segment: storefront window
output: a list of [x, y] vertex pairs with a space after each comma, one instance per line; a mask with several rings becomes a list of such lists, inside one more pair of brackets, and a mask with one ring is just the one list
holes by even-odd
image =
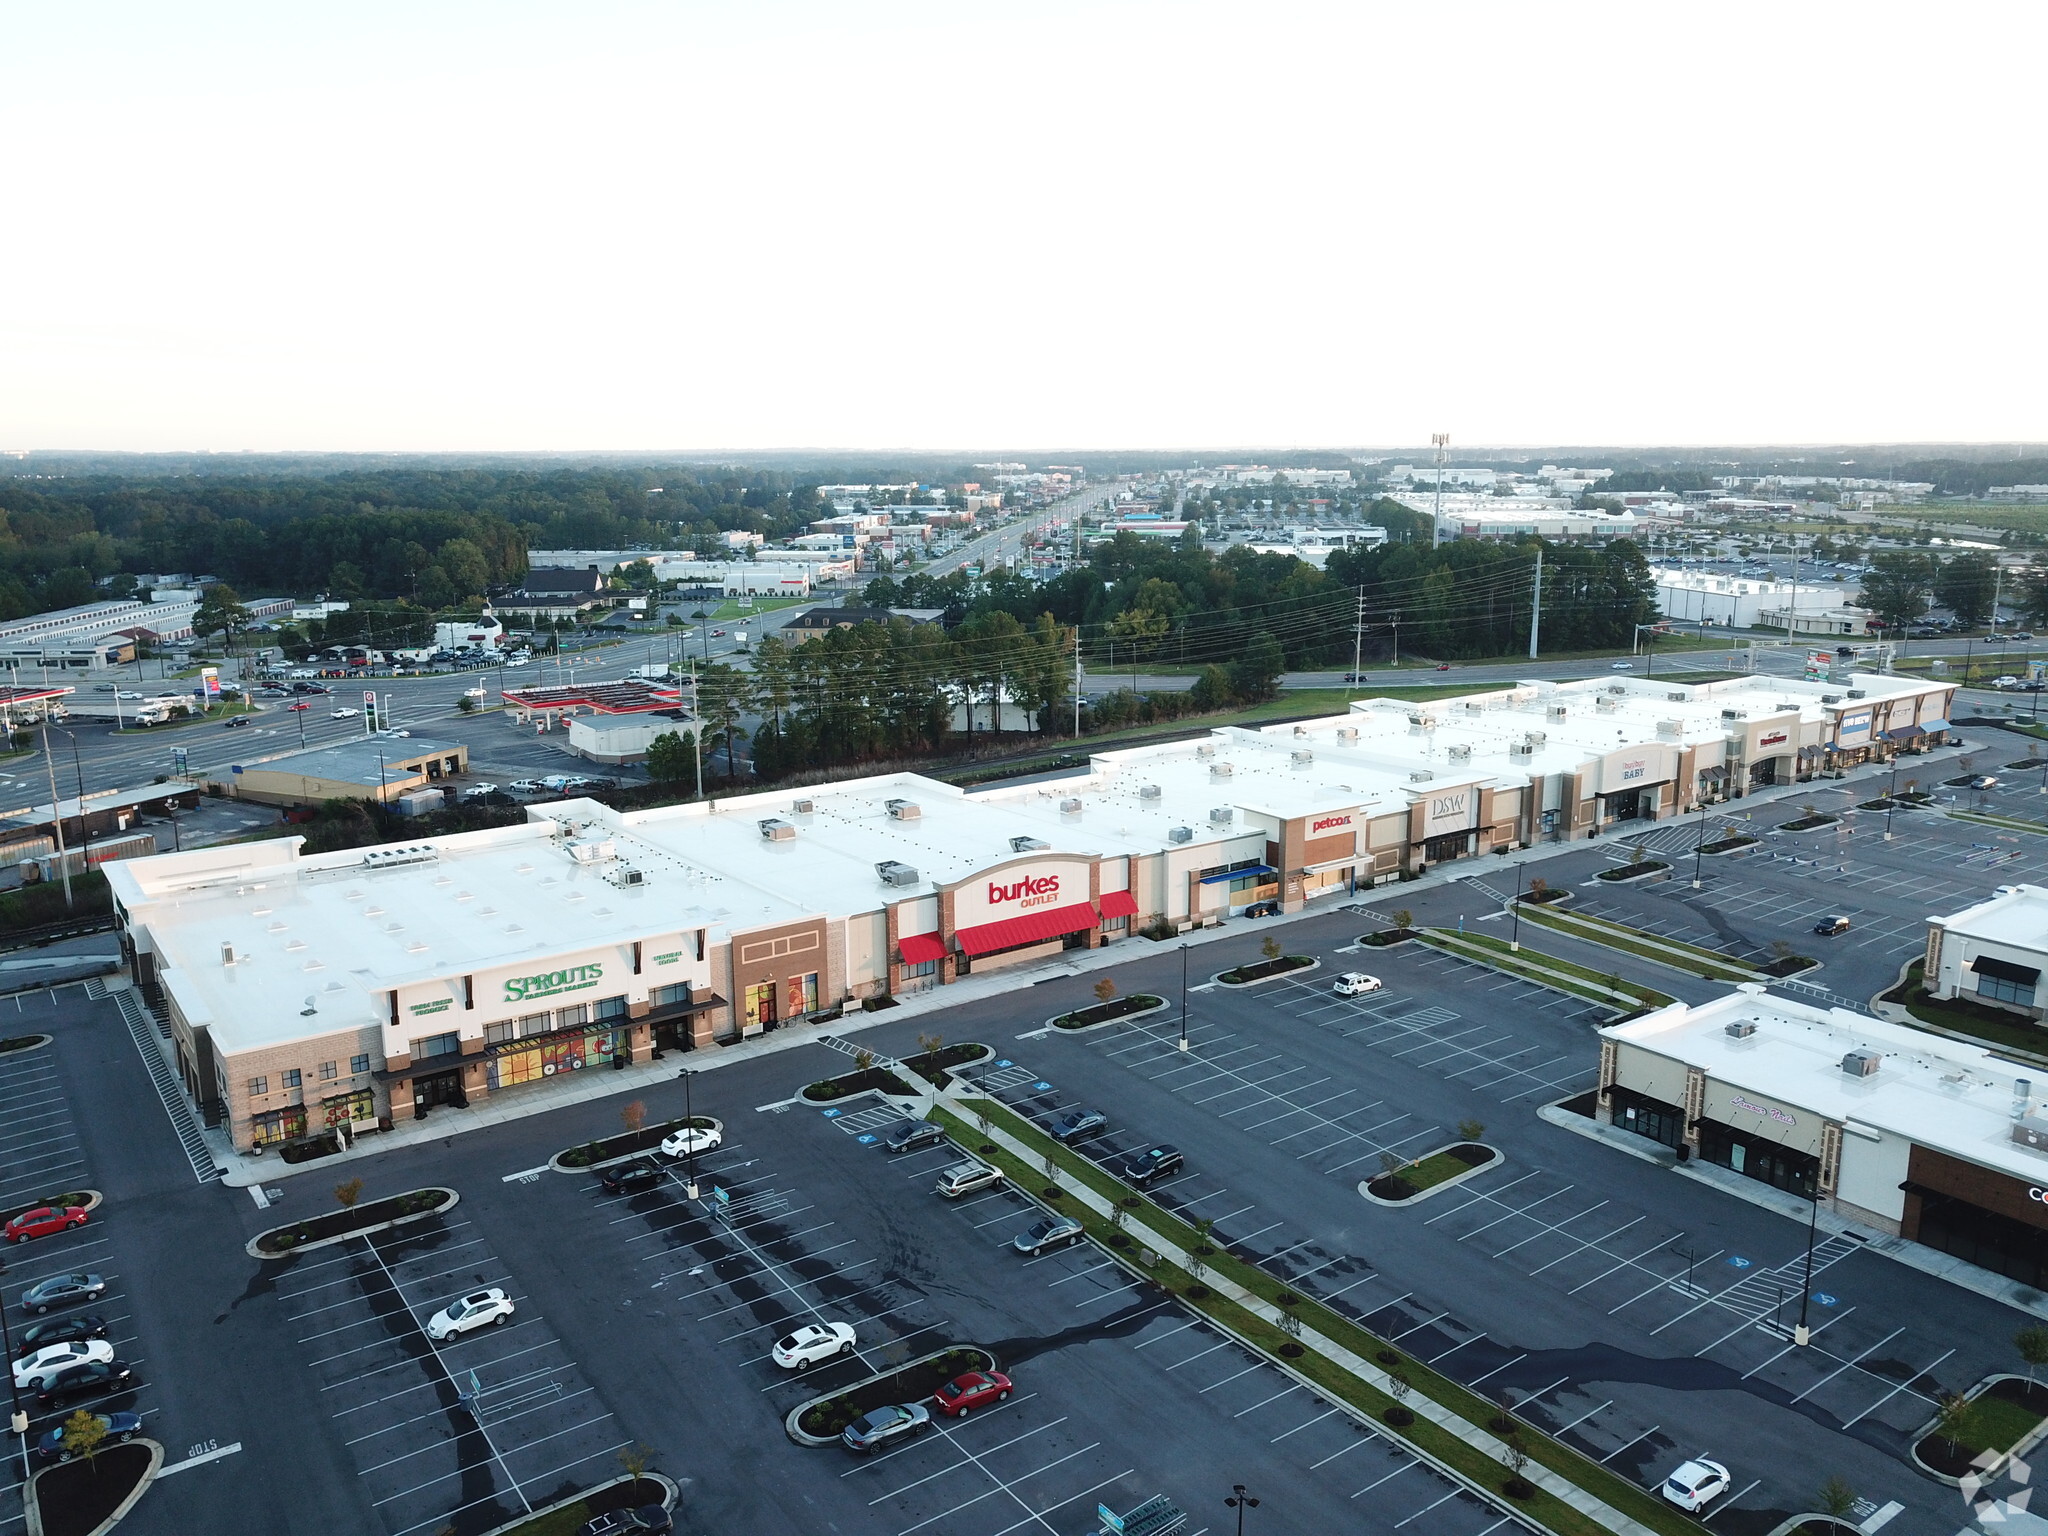
[[816, 1012], [819, 1006], [818, 973], [809, 973], [801, 976], [794, 976], [787, 979], [787, 1016], [793, 1018]]
[[598, 1000], [594, 1007], [595, 1018], [600, 1021], [624, 1020], [628, 1012], [628, 1004], [625, 995], [619, 995]]
[[766, 1027], [776, 1022], [776, 984], [771, 981], [748, 985], [743, 995], [743, 1016], [746, 1028]]
[[517, 1021], [503, 1021], [485, 1026], [484, 1037], [487, 1043], [493, 1044], [505, 1042], [517, 1038]]
[[906, 963], [901, 967], [903, 976], [908, 980], [931, 978], [937, 975], [939, 962], [934, 960], [917, 963]]
[[1700, 1154], [1703, 1159], [1804, 1198], [1813, 1197], [1819, 1167], [1816, 1157], [1759, 1138], [1709, 1119], [1700, 1126]]
[[551, 1033], [554, 1027], [554, 1016], [551, 1012], [543, 1011], [522, 1016], [518, 1020], [518, 1036], [522, 1038], [529, 1036]]
[[688, 983], [680, 983], [650, 989], [650, 1002], [657, 1007], [688, 1004], [692, 999], [692, 989]]
[[306, 1130], [306, 1113], [303, 1107], [295, 1106], [257, 1114], [251, 1118], [252, 1140], [255, 1145], [270, 1145], [304, 1135]]
[[331, 1128], [341, 1124], [368, 1121], [376, 1119], [374, 1097], [371, 1090], [364, 1089], [323, 1099], [322, 1106], [325, 1127]]
[[411, 1057], [414, 1062], [433, 1057], [456, 1054], [460, 1048], [459, 1035], [454, 1032], [435, 1036], [416, 1039], [411, 1042]]
[[490, 1058], [487, 1078], [493, 1090], [566, 1072], [608, 1064], [620, 1041], [617, 1033], [610, 1030], [598, 1030], [555, 1037], [503, 1050]]
[[589, 1004], [575, 1004], [557, 1010], [555, 1014], [555, 1030], [569, 1029], [579, 1027], [590, 1021], [591, 1009]]
[[1979, 996], [1986, 999], [2024, 1007], [2032, 1007], [2035, 999], [2035, 983], [1977, 974], [1975, 989]]

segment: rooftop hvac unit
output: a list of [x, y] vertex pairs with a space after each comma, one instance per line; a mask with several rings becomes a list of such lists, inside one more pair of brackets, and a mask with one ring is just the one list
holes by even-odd
[[1337, 730], [1336, 735], [1340, 741], [1351, 744], [1355, 744], [1360, 736], [1356, 727], [1342, 727]]
[[1433, 780], [1434, 776], [1432, 771], [1425, 769], [1421, 770], [1411, 770], [1407, 776], [1409, 782], [1424, 782]]
[[901, 821], [913, 821], [921, 819], [921, 809], [918, 803], [902, 799], [890, 799], [885, 802], [885, 808], [891, 818]]
[[1667, 736], [1676, 737], [1682, 735], [1684, 728], [1684, 722], [1679, 720], [1662, 720], [1657, 723], [1657, 733], [1661, 736]]
[[1009, 843], [1012, 851], [1018, 853], [1049, 850], [1050, 844], [1046, 840], [1031, 836], [1011, 836]]
[[1543, 731], [1530, 731], [1527, 738], [1532, 749], [1541, 749], [1547, 744], [1547, 733]]
[[1411, 713], [1408, 717], [1411, 726], [1426, 730], [1433, 730], [1437, 723], [1435, 717], [1430, 714], [1417, 712], [1419, 713]]
[[1235, 810], [1231, 807], [1215, 807], [1209, 814], [1209, 819], [1213, 824], [1222, 825], [1228, 825], [1234, 820]]
[[1606, 691], [1608, 695], [1617, 697], [1625, 695], [1628, 691], [1628, 684], [1618, 683], [1609, 683]]
[[233, 944], [224, 941], [221, 945], [221, 961], [224, 966], [233, 966], [236, 962], [236, 953]]
[[1228, 762], [1215, 762], [1211, 766], [1212, 779], [1227, 779], [1234, 776], [1234, 765]]
[[1867, 696], [1867, 690], [1861, 689], [1851, 689], [1847, 691], [1847, 698], [1851, 700], [1861, 699]]
[[878, 875], [884, 884], [894, 887], [909, 887], [919, 883], [919, 873], [916, 868], [896, 860], [887, 860], [876, 863], [875, 867]]
[[610, 839], [573, 841], [566, 845], [571, 856], [578, 864], [592, 864], [607, 861], [616, 857], [615, 845]]
[[1674, 703], [1683, 703], [1687, 702], [1687, 698], [1685, 694], [1680, 692], [1671, 692], [1666, 695], [1667, 701]]
[[1790, 713], [1797, 712], [1800, 707], [1796, 702], [1790, 703], [1782, 702], [1774, 705], [1774, 713]]
[[1297, 738], [1305, 737], [1309, 735], [1308, 729], [1304, 726], [1300, 725], [1296, 725], [1293, 729], [1292, 735]]
[[1186, 844], [1191, 842], [1193, 838], [1193, 829], [1184, 825], [1169, 829], [1167, 836], [1169, 842], [1176, 844]]
[[612, 877], [612, 883], [621, 887], [637, 887], [646, 884], [645, 871], [630, 867], [620, 867]]
[[762, 837], [766, 840], [780, 842], [794, 841], [798, 832], [794, 823], [777, 818], [762, 819], [758, 824]]
[[1208, 759], [1214, 757], [1217, 749], [1214, 743], [1205, 743], [1198, 744], [1196, 751], [1197, 758]]
[[1468, 744], [1458, 744], [1448, 747], [1448, 756], [1450, 761], [1457, 762], [1469, 762], [1472, 755], [1472, 747]]
[[814, 814], [816, 809], [815, 800], [810, 798], [803, 798], [794, 801], [791, 808], [794, 814], [803, 815], [809, 815]]
[[1558, 705], [1549, 707], [1548, 718], [1555, 720], [1565, 720], [1568, 716], [1568, 710], [1566, 706]]
[[1749, 1039], [1757, 1033], [1756, 1020], [1737, 1020], [1725, 1026], [1725, 1035], [1735, 1039]]
[[435, 860], [439, 854], [432, 845], [417, 845], [406, 845], [367, 851], [362, 858], [362, 865], [371, 868], [381, 868]]
[[1140, 786], [1138, 793], [1140, 800], [1152, 802], [1160, 801], [1163, 797], [1163, 792], [1161, 786], [1154, 784], [1146, 784]]
[[1314, 763], [1314, 752], [1310, 750], [1294, 750], [1290, 756], [1291, 764], [1296, 767], [1305, 767]]
[[1077, 798], [1069, 798], [1061, 800], [1059, 808], [1062, 815], [1080, 815], [1084, 808], [1084, 802]]
[[1829, 695], [1823, 695], [1821, 702], [1825, 705], [1839, 704], [1842, 700], [1842, 696], [1838, 694], [1833, 694]]
[[1847, 1053], [1842, 1057], [1841, 1066], [1844, 1073], [1852, 1077], [1867, 1078], [1877, 1074], [1883, 1058], [1881, 1052], [1867, 1048], [1861, 1048]]
[[1533, 744], [1526, 739], [1510, 743], [1508, 750], [1511, 756], [1530, 756], [1533, 752]]
[[1725, 722], [1739, 721], [1746, 718], [1745, 712], [1735, 709], [1722, 709], [1720, 718]]

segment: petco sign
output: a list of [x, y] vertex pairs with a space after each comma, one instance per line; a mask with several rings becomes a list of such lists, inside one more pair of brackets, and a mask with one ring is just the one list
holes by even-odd
[[1059, 904], [1060, 877], [1056, 875], [1024, 876], [1006, 883], [991, 881], [987, 884], [986, 901], [991, 908], [1013, 905], [1019, 910]]
[[1308, 836], [1314, 837], [1327, 833], [1353, 827], [1354, 817], [1348, 813], [1320, 817], [1312, 821], [1308, 830]]

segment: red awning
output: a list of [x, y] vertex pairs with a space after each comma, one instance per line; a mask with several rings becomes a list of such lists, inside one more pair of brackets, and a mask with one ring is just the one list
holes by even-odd
[[1033, 912], [1014, 918], [958, 929], [955, 936], [960, 948], [971, 957], [1037, 942], [1041, 942], [1095, 927], [1100, 919], [1092, 903], [1083, 903]]
[[1134, 896], [1127, 890], [1102, 893], [1098, 903], [1102, 918], [1108, 920], [1133, 917], [1137, 915], [1138, 909]]
[[898, 948], [905, 964], [922, 964], [942, 959], [946, 952], [946, 946], [941, 934], [934, 932], [920, 935], [903, 936], [899, 941]]

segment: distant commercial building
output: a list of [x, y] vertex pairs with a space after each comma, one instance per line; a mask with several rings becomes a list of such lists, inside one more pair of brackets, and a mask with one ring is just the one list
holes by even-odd
[[577, 568], [535, 568], [528, 571], [518, 588], [499, 597], [494, 605], [505, 610], [552, 620], [578, 617], [594, 608], [609, 605], [607, 574], [593, 565]]
[[2048, 888], [2024, 884], [2001, 888], [1999, 894], [1950, 916], [1930, 918], [1923, 968], [1926, 988], [1940, 999], [1963, 998], [2037, 1022], [2048, 1012], [2048, 991], [2040, 988], [2041, 974], [2048, 969]]
[[[1609, 539], [1634, 536], [1639, 530], [1637, 515], [1631, 512], [1612, 513], [1580, 510], [1556, 498], [1475, 496], [1447, 492], [1442, 498], [1442, 534], [1447, 538], [1486, 539], [1537, 537], [1556, 540], [1577, 539]], [[1433, 515], [1437, 502], [1432, 488], [1420, 485], [1394, 494], [1392, 499], [1425, 516]]]
[[469, 750], [466, 745], [378, 735], [280, 755], [261, 762], [232, 765], [219, 781], [234, 798], [283, 806], [315, 806], [333, 799], [365, 799], [389, 804], [467, 772]]
[[[1815, 613], [1839, 607], [1844, 588], [1837, 584], [1804, 584], [1666, 567], [1652, 568], [1659, 608], [1666, 618], [1682, 622], [1749, 629], [1766, 623], [1785, 628], [1785, 616], [1804, 610]], [[1823, 633], [1864, 633], [1860, 622], [1851, 630], [1818, 630]], [[1776, 619], [1765, 619], [1766, 612], [1778, 615]]]
[[611, 766], [643, 763], [652, 744], [661, 735], [675, 734], [687, 742], [697, 733], [698, 724], [682, 709], [646, 714], [576, 714], [567, 719], [568, 750], [590, 761]]
[[193, 638], [192, 618], [201, 598], [197, 591], [166, 592], [147, 600], [115, 600], [91, 603], [0, 623], [0, 665], [41, 666], [80, 669], [117, 665], [133, 658], [136, 643], [187, 641]]

